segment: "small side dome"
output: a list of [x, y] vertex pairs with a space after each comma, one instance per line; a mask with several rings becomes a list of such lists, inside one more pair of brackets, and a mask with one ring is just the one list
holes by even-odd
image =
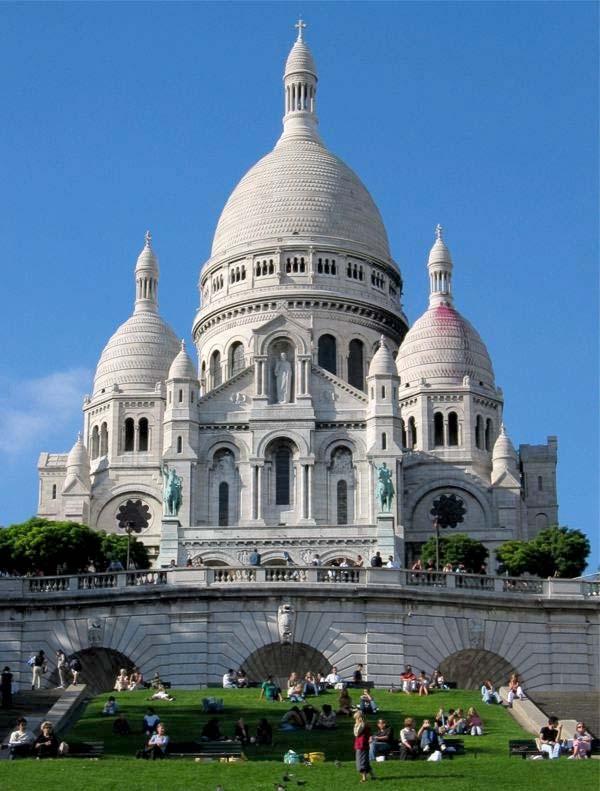
[[395, 364], [392, 354], [385, 340], [384, 336], [381, 336], [379, 348], [372, 359], [369, 368], [368, 376], [370, 377], [378, 375], [397, 376]]
[[518, 458], [517, 453], [509, 436], [507, 435], [504, 424], [502, 423], [498, 437], [493, 447], [492, 460], [495, 463], [499, 461], [506, 461], [516, 468]]
[[294, 44], [287, 59], [285, 69], [285, 76], [300, 72], [308, 72], [317, 78], [317, 72], [315, 63], [311, 52], [303, 39], [299, 38]]
[[181, 343], [181, 349], [174, 359], [170, 367], [168, 374], [168, 379], [186, 379], [197, 380], [197, 373], [194, 365], [187, 352], [185, 345], [185, 341], [182, 338]]
[[67, 473], [62, 491], [65, 492], [70, 489], [74, 482], [78, 480], [86, 487], [90, 488], [90, 465], [89, 458], [86, 447], [83, 443], [81, 433], [79, 433], [76, 442], [73, 446], [68, 455], [66, 465]]

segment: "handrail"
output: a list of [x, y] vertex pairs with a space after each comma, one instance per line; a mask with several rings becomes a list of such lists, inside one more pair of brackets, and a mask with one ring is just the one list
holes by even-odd
[[367, 567], [307, 566], [201, 566], [194, 567], [83, 573], [71, 575], [24, 577], [0, 576], [0, 594], [34, 597], [51, 594], [72, 594], [86, 596], [118, 589], [146, 588], [158, 585], [204, 588], [250, 584], [316, 585], [385, 587], [429, 589], [433, 592], [448, 593], [510, 595], [597, 600], [600, 596], [600, 583], [577, 579], [549, 579], [467, 574], [451, 572]]

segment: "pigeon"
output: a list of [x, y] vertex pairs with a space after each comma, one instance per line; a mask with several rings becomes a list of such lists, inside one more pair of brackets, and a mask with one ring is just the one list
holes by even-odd
[[341, 766], [341, 762], [339, 760], [335, 760], [334, 762], [334, 766], [337, 768], [340, 768]]

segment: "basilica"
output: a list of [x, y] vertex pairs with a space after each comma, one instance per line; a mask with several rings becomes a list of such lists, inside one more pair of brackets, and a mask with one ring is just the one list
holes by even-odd
[[[41, 453], [38, 515], [52, 519], [71, 519], [109, 532], [135, 532], [148, 547], [154, 564], [242, 565], [256, 547], [265, 564], [328, 562], [370, 557], [378, 550], [403, 565], [410, 564], [433, 533], [442, 501], [453, 505], [442, 522], [446, 534], [462, 532], [485, 543], [491, 552], [509, 538], [528, 538], [557, 521], [556, 437], [548, 437], [547, 444], [514, 446], [503, 423], [503, 397], [484, 341], [457, 308], [452, 286], [453, 260], [441, 227], [432, 228], [432, 248], [424, 252], [423, 279], [409, 288], [429, 288], [428, 310], [410, 326], [402, 308], [403, 278], [391, 255], [385, 227], [372, 197], [354, 172], [327, 148], [317, 127], [317, 68], [300, 26], [285, 66], [283, 130], [273, 149], [243, 176], [221, 211], [210, 254], [199, 275], [200, 306], [192, 322], [192, 345], [178, 339], [159, 313], [159, 261], [149, 232], [134, 268], [134, 310], [108, 341], [97, 363], [92, 393], [84, 398], [82, 431], [69, 454]], [[384, 469], [388, 488], [384, 498], [377, 493]], [[459, 240], [453, 251], [460, 266]]]

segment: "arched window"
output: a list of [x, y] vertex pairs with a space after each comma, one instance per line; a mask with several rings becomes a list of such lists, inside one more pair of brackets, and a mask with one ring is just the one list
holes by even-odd
[[384, 431], [381, 436], [381, 446], [382, 450], [386, 450], [387, 448], [387, 435]]
[[244, 368], [244, 350], [242, 342], [235, 342], [231, 347], [229, 353], [229, 365], [230, 377], [233, 376]]
[[543, 480], [542, 476], [538, 476], [537, 480], [538, 490], [539, 492], [543, 491]]
[[347, 482], [344, 480], [338, 480], [337, 485], [337, 525], [346, 525], [348, 522], [348, 491]]
[[202, 361], [201, 370], [201, 378], [200, 382], [202, 394], [206, 391], [206, 361]]
[[275, 501], [276, 505], [290, 505], [290, 484], [291, 462], [291, 453], [288, 447], [279, 447], [275, 452]]
[[450, 412], [448, 416], [448, 442], [449, 446], [458, 446], [459, 442], [458, 421], [458, 415], [454, 412]]
[[486, 421], [485, 434], [485, 447], [486, 451], [492, 451], [493, 437], [492, 438], [493, 431], [493, 425], [492, 421], [489, 417]]
[[326, 370], [334, 374], [337, 374], [336, 355], [336, 339], [331, 335], [327, 334], [320, 337], [318, 343], [318, 364]]
[[408, 445], [409, 449], [414, 449], [417, 444], [417, 431], [416, 422], [414, 417], [410, 417], [408, 423]]
[[55, 500], [56, 500], [57, 496], [57, 486], [58, 485], [54, 484], [52, 486], [52, 499]]
[[406, 425], [404, 419], [401, 419], [400, 424], [401, 422], [401, 435], [402, 447], [405, 448], [407, 447], [407, 440]]
[[182, 437], [178, 435], [176, 443], [176, 452], [178, 453], [182, 453]]
[[219, 484], [218, 497], [218, 504], [219, 508], [218, 517], [218, 522], [219, 526], [227, 526], [229, 523], [229, 485], [226, 481]]
[[444, 427], [443, 414], [440, 412], [436, 412], [434, 415], [434, 447], [440, 447], [444, 445]]
[[92, 431], [91, 440], [91, 458], [94, 459], [98, 457], [99, 453], [99, 430], [97, 426], [94, 426]]
[[213, 388], [221, 384], [221, 356], [219, 351], [214, 351], [210, 359], [210, 370], [212, 386]]
[[124, 452], [130, 452], [134, 450], [134, 437], [135, 435], [134, 422], [133, 418], [126, 418], [124, 426], [125, 431], [124, 436]]
[[147, 418], [141, 418], [139, 422], [138, 429], [138, 445], [140, 451], [148, 451], [149, 447], [149, 424]]
[[108, 430], [107, 423], [103, 422], [101, 427], [100, 434], [100, 455], [105, 457], [108, 453]]
[[484, 437], [483, 419], [479, 414], [476, 419], [475, 434], [475, 443], [477, 448], [483, 449]]
[[179, 389], [178, 394], [178, 402], [181, 403], [183, 402], [183, 390], [181, 389]]
[[350, 346], [348, 358], [348, 383], [360, 390], [365, 390], [365, 366], [364, 362], [365, 348], [363, 342], [355, 338], [350, 341]]

